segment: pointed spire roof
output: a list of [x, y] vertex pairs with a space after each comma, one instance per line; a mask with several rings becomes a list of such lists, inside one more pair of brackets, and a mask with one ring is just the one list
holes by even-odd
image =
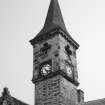
[[67, 37], [71, 40], [76, 44], [77, 48], [79, 47], [78, 43], [74, 40], [68, 32], [65, 25], [61, 11], [58, 1], [59, 0], [51, 0], [47, 15], [44, 26], [42, 29], [34, 39], [30, 40], [30, 41], [33, 46], [35, 42], [38, 42], [38, 38], [41, 39], [40, 35], [41, 36], [46, 35], [46, 33], [53, 31], [55, 29], [61, 28], [59, 29], [63, 30], [64, 33], [66, 33]]
[[47, 32], [48, 32], [54, 29], [59, 27], [66, 32], [67, 32], [64, 21], [62, 15], [58, 1], [59, 0], [51, 0], [47, 15], [45, 23], [43, 28], [38, 35], [39, 36], [46, 33]]

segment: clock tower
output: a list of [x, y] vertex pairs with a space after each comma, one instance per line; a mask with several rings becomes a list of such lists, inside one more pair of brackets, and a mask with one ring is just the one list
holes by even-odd
[[30, 42], [33, 47], [33, 77], [32, 81], [35, 85], [35, 105], [67, 105], [76, 104], [78, 103], [78, 99], [81, 100], [82, 100], [82, 98], [78, 98], [78, 94], [79, 95], [83, 92], [77, 89], [77, 88], [79, 84], [78, 79], [77, 67], [76, 56], [76, 50], [78, 49], [79, 45], [71, 36], [66, 29], [64, 21], [62, 15], [59, 5], [58, 0], [51, 0], [46, 19], [44, 26], [42, 29]]

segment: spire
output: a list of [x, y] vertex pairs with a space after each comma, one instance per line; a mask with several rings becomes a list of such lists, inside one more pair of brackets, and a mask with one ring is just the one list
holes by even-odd
[[60, 8], [58, 1], [59, 0], [51, 0], [47, 15], [44, 26], [42, 29], [34, 39], [30, 40], [31, 44], [34, 45], [36, 41], [37, 43], [39, 39], [40, 40], [41, 40], [44, 38], [41, 39], [40, 35], [41, 36], [46, 35], [46, 33], [47, 33], [54, 30], [54, 29], [58, 29], [59, 28], [65, 32], [63, 33], [66, 33], [65, 37], [66, 35], [70, 40], [74, 41], [73, 42], [77, 47], [78, 49], [79, 46], [77, 42], [73, 39], [66, 29], [66, 28], [63, 18]]
[[38, 35], [39, 36], [54, 29], [59, 27], [63, 30], [67, 32], [64, 21], [62, 15], [58, 1], [59, 0], [51, 0], [47, 15], [45, 23], [43, 28]]

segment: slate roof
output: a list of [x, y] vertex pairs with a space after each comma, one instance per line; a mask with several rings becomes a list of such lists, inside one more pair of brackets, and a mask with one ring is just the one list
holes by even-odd
[[51, 0], [47, 15], [45, 23], [43, 29], [39, 32], [38, 36], [42, 35], [43, 34], [56, 28], [59, 27], [65, 31], [67, 32], [66, 28], [62, 15], [58, 1], [59, 0]]
[[31, 41], [30, 40], [31, 44], [35, 42], [37, 39], [38, 38], [41, 36], [45, 35], [45, 34], [50, 32], [58, 28], [62, 29], [64, 32], [68, 33], [66, 29], [66, 28], [62, 15], [58, 1], [59, 0], [51, 0], [47, 15], [45, 22], [45, 23], [42, 29], [35, 37], [35, 39], [34, 37]]
[[0, 105], [3, 105], [3, 102], [6, 101], [7, 101], [7, 104], [5, 105], [30, 105], [28, 104], [27, 104], [11, 96], [9, 90], [8, 92], [8, 88], [4, 88], [3, 93], [2, 91], [2, 96], [0, 98]]
[[65, 37], [66, 36], [75, 43], [78, 48], [79, 46], [79, 45], [71, 36], [68, 32], [65, 25], [61, 11], [58, 1], [59, 0], [51, 0], [47, 15], [45, 22], [45, 23], [42, 29], [36, 36], [34, 36], [36, 37], [31, 40], [30, 41], [33, 46], [38, 40], [38, 37], [40, 40], [40, 37], [44, 37], [42, 36], [47, 37], [46, 35], [54, 30], [59, 29], [60, 29], [65, 33]]
[[105, 105], [105, 98], [101, 99], [91, 101], [85, 102], [81, 105]]
[[15, 105], [30, 105], [28, 104], [27, 104], [13, 97], [12, 97]]

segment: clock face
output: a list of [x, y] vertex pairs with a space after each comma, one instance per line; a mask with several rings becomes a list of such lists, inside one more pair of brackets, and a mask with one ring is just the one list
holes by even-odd
[[38, 77], [38, 73], [39, 75], [38, 70], [35, 70], [33, 74], [34, 74], [34, 78], [37, 79]]
[[72, 70], [70, 66], [68, 65], [67, 64], [66, 69], [68, 74], [71, 75], [72, 74]]
[[67, 75], [72, 78], [73, 78], [73, 68], [71, 64], [67, 61], [65, 61], [65, 66]]
[[72, 67], [71, 69], [70, 65], [66, 65], [67, 74], [70, 75], [72, 75]]
[[41, 74], [44, 76], [45, 76], [52, 72], [51, 67], [49, 64], [46, 64], [42, 66], [41, 70]]

